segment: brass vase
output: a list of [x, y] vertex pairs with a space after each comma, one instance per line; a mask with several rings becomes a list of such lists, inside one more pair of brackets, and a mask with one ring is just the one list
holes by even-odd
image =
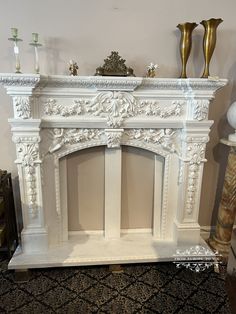
[[181, 73], [180, 78], [187, 78], [186, 69], [187, 62], [191, 51], [192, 41], [192, 31], [196, 28], [198, 24], [186, 22], [187, 23], [179, 24], [177, 26], [181, 32], [180, 48], [180, 52], [182, 64], [182, 69]]
[[209, 72], [210, 61], [214, 51], [216, 43], [216, 30], [218, 26], [223, 21], [220, 17], [219, 19], [211, 18], [212, 19], [200, 21], [202, 22], [199, 23], [204, 26], [205, 30], [203, 41], [203, 49], [205, 62], [205, 66], [202, 78], [206, 78], [210, 75]]

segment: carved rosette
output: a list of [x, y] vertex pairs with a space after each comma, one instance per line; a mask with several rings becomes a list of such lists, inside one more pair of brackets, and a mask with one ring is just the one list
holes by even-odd
[[186, 138], [187, 150], [187, 157], [185, 161], [188, 162], [187, 194], [186, 196], [185, 209], [188, 215], [191, 215], [194, 209], [194, 207], [196, 203], [196, 198], [198, 194], [198, 190], [200, 170], [200, 165], [205, 162], [207, 161], [205, 157], [205, 152], [206, 144], [208, 141], [208, 136], [206, 136], [201, 138], [193, 137], [188, 137]]
[[209, 100], [197, 100], [193, 101], [193, 118], [199, 121], [206, 120], [207, 120], [208, 116]]
[[105, 133], [107, 138], [107, 144], [108, 148], [115, 148], [120, 147], [122, 137], [124, 130], [125, 129], [105, 129]]
[[30, 98], [25, 96], [19, 97], [21, 96], [16, 96], [18, 97], [13, 97], [13, 104], [15, 113], [15, 117], [18, 118], [23, 119], [27, 119], [31, 118], [31, 109]]
[[26, 186], [27, 203], [29, 207], [29, 214], [33, 217], [31, 218], [36, 218], [38, 214], [37, 195], [37, 187], [36, 168], [39, 163], [41, 163], [39, 156], [39, 144], [40, 138], [36, 136], [34, 137], [18, 137], [14, 136], [12, 140], [16, 143], [17, 151], [17, 163], [20, 164], [23, 169], [25, 178]]

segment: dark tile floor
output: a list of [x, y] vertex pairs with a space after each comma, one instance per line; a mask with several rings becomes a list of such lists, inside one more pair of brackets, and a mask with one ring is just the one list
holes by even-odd
[[14, 272], [7, 270], [7, 259], [0, 256], [0, 313], [29, 313], [33, 314], [60, 313], [110, 313], [118, 314], [129, 313], [185, 313], [189, 314], [196, 313], [231, 313], [225, 286], [224, 276], [216, 273], [212, 269], [199, 273], [184, 269], [179, 269], [172, 263], [145, 264], [139, 265], [123, 265], [124, 272], [119, 274], [112, 274], [106, 266], [66, 268], [31, 270], [29, 282], [23, 283], [14, 283]]

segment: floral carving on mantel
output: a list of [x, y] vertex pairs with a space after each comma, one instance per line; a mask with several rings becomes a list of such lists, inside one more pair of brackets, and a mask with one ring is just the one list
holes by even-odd
[[57, 104], [57, 101], [54, 99], [50, 99], [45, 103], [44, 108], [44, 113], [47, 115], [59, 115], [64, 117], [73, 116], [79, 115], [83, 113], [83, 104], [86, 104], [86, 101], [82, 100], [74, 100], [74, 104], [69, 106], [65, 106]]
[[13, 139], [17, 145], [17, 156], [18, 158], [17, 163], [20, 163], [24, 170], [25, 175], [26, 189], [27, 201], [29, 208], [29, 213], [31, 214], [32, 218], [36, 218], [38, 214], [37, 197], [36, 169], [37, 164], [40, 163], [39, 156], [39, 149], [38, 142], [40, 141], [39, 137], [18, 137]]
[[25, 119], [29, 119], [31, 116], [30, 100], [29, 97], [21, 97], [17, 96], [19, 97], [13, 97], [13, 104], [15, 109], [15, 113], [18, 118]]
[[177, 153], [178, 155], [178, 149], [176, 141], [176, 130], [167, 128], [165, 129], [136, 129], [128, 130], [124, 133], [128, 136], [129, 139], [134, 140], [143, 141], [147, 143], [155, 144], [160, 145], [165, 150], [172, 153]]
[[141, 110], [147, 115], [155, 116], [159, 116], [162, 118], [166, 118], [172, 116], [180, 116], [182, 112], [182, 108], [184, 104], [184, 102], [180, 101], [172, 101], [172, 105], [171, 105], [167, 107], [166, 106], [160, 107], [156, 101], [151, 101], [145, 100], [141, 102], [141, 106], [145, 109]]
[[125, 129], [105, 129], [105, 133], [107, 137], [107, 144], [108, 148], [115, 148], [120, 147], [120, 145], [122, 137], [124, 130]]
[[101, 135], [103, 131], [99, 129], [70, 129], [56, 128], [54, 129], [53, 130], [53, 139], [52, 143], [49, 148], [49, 153], [53, 153], [61, 149], [63, 146], [68, 144], [71, 145], [78, 143], [80, 143], [93, 140], [100, 140]]
[[192, 100], [193, 106], [193, 118], [199, 121], [206, 120], [208, 116], [208, 114], [209, 100], [194, 100], [193, 102]]
[[171, 105], [165, 106], [160, 106], [156, 101], [146, 100], [138, 101], [132, 94], [127, 92], [110, 91], [108, 92], [101, 92], [92, 99], [87, 99], [83, 98], [74, 100], [74, 104], [67, 106], [60, 104], [58, 104], [56, 99], [48, 99], [44, 105], [44, 114], [50, 116], [54, 116], [58, 115], [64, 117], [84, 115], [92, 115], [107, 119], [107, 125], [110, 127], [116, 128], [121, 126], [125, 118], [132, 117], [140, 115], [157, 116], [161, 118], [167, 118], [171, 116], [180, 116], [182, 113], [182, 108], [185, 102], [179, 101], [172, 101]]

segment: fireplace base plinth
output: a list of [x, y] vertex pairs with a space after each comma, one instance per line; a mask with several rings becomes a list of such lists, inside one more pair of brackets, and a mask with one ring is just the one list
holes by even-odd
[[44, 254], [27, 254], [23, 252], [19, 246], [8, 266], [9, 269], [27, 269], [34, 268], [57, 267], [67, 267], [76, 266], [97, 265], [119, 264], [136, 263], [148, 263], [155, 262], [174, 261], [174, 255], [176, 254], [176, 250], [184, 250], [188, 249], [192, 246], [200, 245], [208, 249], [208, 247], [204, 240], [199, 236], [199, 243], [192, 243], [188, 241], [176, 243], [172, 241], [165, 241], [155, 240], [151, 234], [130, 234], [122, 235], [119, 239], [111, 240], [107, 240], [101, 235], [77, 235], [69, 236], [69, 240], [62, 245], [50, 249]]

